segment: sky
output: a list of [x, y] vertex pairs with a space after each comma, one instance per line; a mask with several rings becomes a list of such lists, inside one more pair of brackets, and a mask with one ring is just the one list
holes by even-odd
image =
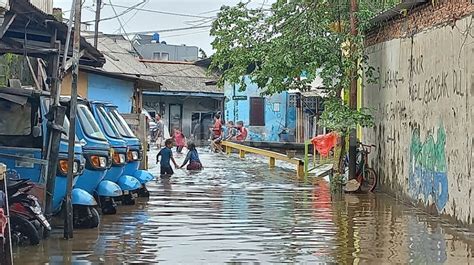
[[[104, 4], [101, 13], [101, 19], [116, 17], [112, 5], [119, 15], [127, 9], [123, 7], [128, 7], [145, 2], [136, 8], [148, 10], [175, 13], [179, 14], [164, 14], [134, 9], [126, 14], [119, 16], [125, 32], [129, 33], [134, 32], [153, 31], [159, 33], [162, 41], [166, 41], [169, 44], [185, 44], [189, 46], [197, 46], [202, 49], [209, 55], [213, 53], [211, 44], [212, 38], [209, 34], [210, 27], [192, 29], [179, 31], [175, 30], [160, 33], [162, 30], [211, 25], [213, 17], [215, 17], [222, 5], [232, 6], [241, 1], [238, 0], [101, 0]], [[99, 31], [106, 33], [123, 33], [120, 23], [117, 18], [102, 21], [99, 26]], [[83, 0], [82, 21], [93, 21], [95, 19], [96, 0]], [[72, 0], [54, 0], [54, 7], [62, 7], [65, 18], [69, 18], [69, 11], [71, 7]], [[274, 1], [268, 0], [254, 0], [249, 5], [253, 7], [260, 7]], [[94, 30], [93, 22], [88, 30]]]

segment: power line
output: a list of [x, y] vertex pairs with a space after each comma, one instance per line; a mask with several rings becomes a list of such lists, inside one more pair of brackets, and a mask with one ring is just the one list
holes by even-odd
[[174, 28], [158, 30], [140, 31], [135, 32], [131, 32], [127, 33], [130, 35], [143, 34], [157, 33], [156, 32], [160, 33], [167, 32], [180, 31], [198, 29], [205, 28], [209, 28], [213, 26], [209, 25], [204, 25], [202, 26], [197, 26], [178, 28]]
[[[135, 47], [134, 47], [133, 43], [128, 36], [128, 34], [127, 34], [123, 24], [121, 20], [119, 15], [117, 15], [117, 13], [115, 9], [113, 3], [112, 5], [112, 0], [109, 0], [110, 6], [112, 7], [113, 11], [114, 12], [119, 23], [127, 40], [128, 40], [130, 44], [132, 49], [138, 54], [139, 54]], [[144, 0], [139, 4], [142, 4], [146, 1]]]
[[[134, 7], [130, 7], [119, 5], [113, 5], [116, 7], [124, 8], [128, 9], [126, 10], [131, 9], [139, 11], [154, 13], [169, 15], [179, 16], [183, 17], [202, 18], [208, 19], [213, 17], [204, 16], [189, 14], [178, 13], [165, 11], [153, 10], [146, 9], [142, 8]], [[106, 4], [104, 5], [108, 5], [110, 4]]]
[[[104, 18], [99, 20], [101, 21], [105, 21], [114, 19], [127, 14], [132, 11], [137, 7], [143, 4], [146, 0], [142, 0], [141, 2], [133, 5], [129, 7], [125, 7], [128, 8], [122, 12], [123, 13], [118, 14], [115, 9], [113, 5], [105, 3], [103, 4], [106, 5], [110, 5], [112, 8], [115, 14], [115, 16]], [[96, 20], [92, 20], [88, 21], [83, 22], [85, 23], [96, 22], [94, 21]]]
[[198, 34], [203, 33], [207, 33], [205, 32], [209, 33], [209, 31], [208, 30], [205, 30], [201, 31], [193, 32], [181, 34], [165, 35], [159, 36], [162, 38], [167, 38], [183, 36]]

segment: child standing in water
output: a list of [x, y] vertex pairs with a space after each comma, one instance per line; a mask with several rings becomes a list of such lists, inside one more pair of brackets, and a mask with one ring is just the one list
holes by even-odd
[[187, 170], [200, 170], [203, 168], [201, 162], [199, 158], [199, 155], [196, 149], [196, 147], [194, 143], [190, 143], [188, 146], [189, 151], [188, 152], [185, 160], [181, 166], [180, 168], [183, 168], [188, 163]]
[[[171, 150], [173, 142], [172, 139], [167, 139], [165, 142], [165, 146], [164, 148], [160, 150], [156, 157], [156, 163], [160, 162], [160, 167], [161, 167], [160, 171], [160, 175], [161, 177], [170, 176], [174, 174], [174, 172], [170, 164], [170, 160], [172, 161], [176, 169], [178, 166], [174, 158], [173, 157], [172, 150]], [[159, 159], [160, 155], [161, 157], [161, 162]]]
[[184, 135], [179, 128], [175, 128], [173, 138], [175, 142], [176, 146], [176, 151], [179, 153], [181, 153], [186, 144], [186, 139]]

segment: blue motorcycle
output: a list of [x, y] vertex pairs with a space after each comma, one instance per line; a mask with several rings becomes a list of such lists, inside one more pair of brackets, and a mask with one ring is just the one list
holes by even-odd
[[[27, 179], [37, 183], [44, 184], [45, 169], [47, 164], [45, 159], [48, 146], [49, 129], [46, 115], [49, 111], [50, 99], [49, 93], [28, 89], [1, 88], [0, 95], [0, 161], [8, 166], [8, 179]], [[72, 202], [74, 210], [74, 227], [86, 227], [90, 228], [97, 227], [99, 223], [99, 216], [95, 208], [97, 203], [93, 197], [85, 191], [79, 188], [74, 188], [72, 192]], [[59, 153], [59, 159], [53, 197], [53, 214], [60, 214], [66, 193], [66, 189], [68, 162], [67, 152], [68, 146], [67, 142], [68, 136], [69, 123], [66, 118], [63, 125], [64, 128]], [[73, 172], [76, 179], [80, 176], [85, 165], [85, 161], [82, 155], [81, 145], [77, 143], [75, 147], [75, 159]]]
[[[99, 198], [100, 206], [103, 214], [115, 214], [117, 207], [114, 199], [122, 195], [122, 190], [116, 183], [109, 180], [104, 179], [107, 173], [107, 170], [111, 168], [113, 155], [111, 147], [101, 130], [89, 108], [86, 101], [82, 100], [78, 100], [77, 108], [76, 133], [77, 137], [84, 143], [83, 148], [83, 154], [86, 160], [86, 166], [83, 174], [77, 178], [74, 187], [80, 188]], [[64, 96], [60, 102], [67, 107], [69, 113], [70, 102], [70, 98]]]
[[112, 166], [108, 171], [105, 179], [115, 182], [119, 185], [123, 192], [121, 199], [122, 204], [127, 205], [131, 205], [135, 204], [134, 191], [141, 189], [141, 182], [134, 177], [126, 174], [123, 174], [124, 170], [128, 163], [128, 148], [127, 143], [123, 138], [115, 125], [107, 113], [103, 104], [99, 102], [90, 102], [90, 107], [94, 116], [106, 138], [112, 146], [113, 154]]
[[125, 120], [119, 112], [117, 106], [111, 104], [107, 104], [105, 109], [114, 123], [122, 137], [126, 141], [129, 148], [128, 155], [128, 164], [125, 166], [124, 173], [125, 174], [133, 176], [139, 180], [142, 186], [138, 194], [142, 197], [148, 197], [149, 193], [145, 185], [148, 182], [154, 179], [152, 174], [145, 170], [139, 170], [140, 162], [143, 158], [143, 149], [142, 145], [140, 141], [134, 134]]

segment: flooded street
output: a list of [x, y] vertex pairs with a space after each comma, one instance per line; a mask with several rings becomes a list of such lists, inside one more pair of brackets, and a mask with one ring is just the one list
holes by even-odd
[[[279, 167], [270, 170], [264, 160], [249, 156], [243, 161], [234, 156], [215, 155], [201, 149], [201, 157], [205, 168], [202, 172], [190, 173], [184, 170], [177, 170], [171, 180], [158, 180], [149, 185], [151, 195], [149, 201], [142, 201], [136, 206], [121, 206], [115, 216], [103, 216], [100, 229], [75, 230], [75, 240], [67, 241], [62, 240], [62, 230], [55, 231], [50, 239], [44, 241], [40, 246], [15, 249], [15, 264], [92, 264], [147, 263], [180, 264], [263, 263], [292, 263], [383, 264], [392, 263], [407, 264], [473, 264], [474, 231], [458, 228], [401, 203], [384, 194], [352, 195], [331, 196], [329, 184], [323, 180], [309, 185], [300, 183], [289, 177], [295, 175], [294, 171]], [[151, 171], [157, 175], [159, 170], [154, 164], [154, 152], [150, 156]], [[176, 158], [178, 163], [185, 159], [183, 155]]]

